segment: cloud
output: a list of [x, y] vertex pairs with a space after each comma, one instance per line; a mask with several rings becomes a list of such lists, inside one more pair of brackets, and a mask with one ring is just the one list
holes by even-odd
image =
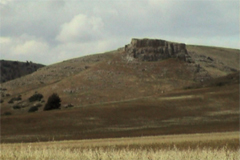
[[84, 43], [101, 38], [103, 30], [104, 25], [101, 18], [97, 17], [89, 16], [81, 14], [74, 16], [72, 20], [69, 22], [65, 23], [61, 26], [61, 30], [59, 35], [55, 38], [59, 41], [64, 42], [84, 42]]
[[4, 5], [9, 4], [7, 3], [14, 1], [12, 0], [1, 0], [0, 3], [2, 5]]
[[24, 34], [23, 35], [16, 37], [2, 37], [0, 38], [1, 50], [1, 58], [5, 59], [9, 59], [10, 56], [12, 58], [10, 59], [19, 60], [23, 60], [21, 61], [29, 60], [34, 61], [37, 57], [38, 59], [38, 61], [42, 59], [42, 60], [46, 59], [47, 55], [49, 54], [50, 50], [48, 43], [43, 40]]
[[25, 55], [36, 54], [36, 52], [41, 52], [41, 53], [48, 50], [48, 46], [47, 43], [41, 42], [42, 41], [28, 40], [30, 41], [26, 41], [20, 44], [19, 44], [13, 48], [12, 53], [16, 55]]
[[130, 42], [131, 38], [155, 38], [192, 44], [239, 48], [239, 1], [231, 0], [226, 1], [222, 0], [177, 0], [144, 0], [112, 1], [108, 0], [96, 1], [68, 1], [64, 0], [58, 1], [54, 0], [42, 1], [22, 1], [2, 0], [0, 4], [0, 12], [1, 24], [0, 26], [1, 36], [0, 40], [1, 44], [1, 58], [10, 59], [29, 60], [45, 64], [49, 64], [75, 57], [112, 50], [121, 47]]

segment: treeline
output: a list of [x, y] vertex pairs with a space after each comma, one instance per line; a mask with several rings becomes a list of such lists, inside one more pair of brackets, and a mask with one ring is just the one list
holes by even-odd
[[23, 62], [15, 61], [0, 60], [0, 83], [3, 83], [8, 81], [11, 80], [18, 78], [25, 75], [30, 74], [42, 67], [44, 67], [44, 65], [40, 64], [33, 63], [30, 61]]

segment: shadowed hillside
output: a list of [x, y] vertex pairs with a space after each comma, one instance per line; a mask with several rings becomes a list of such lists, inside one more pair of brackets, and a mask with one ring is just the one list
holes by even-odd
[[22, 62], [14, 61], [0, 60], [0, 79], [0, 83], [3, 83], [8, 81], [11, 80], [24, 76], [28, 74], [30, 74], [38, 70], [40, 68], [45, 66], [41, 64], [38, 64], [30, 62], [27, 61], [26, 63]]

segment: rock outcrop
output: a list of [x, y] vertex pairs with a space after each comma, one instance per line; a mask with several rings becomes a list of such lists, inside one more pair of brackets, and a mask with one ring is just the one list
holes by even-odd
[[184, 61], [189, 63], [193, 62], [186, 49], [186, 45], [182, 43], [177, 43], [169, 42], [164, 40], [152, 39], [132, 39], [131, 43], [130, 44], [125, 46], [124, 50], [126, 53], [128, 57], [132, 57], [143, 61], [157, 61], [166, 59], [171, 58], [177, 58]]

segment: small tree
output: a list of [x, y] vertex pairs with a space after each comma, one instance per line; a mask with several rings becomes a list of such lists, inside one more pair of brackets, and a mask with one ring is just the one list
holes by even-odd
[[61, 105], [61, 100], [59, 96], [55, 93], [53, 93], [48, 99], [48, 100], [44, 108], [44, 111], [48, 110], [59, 109]]

